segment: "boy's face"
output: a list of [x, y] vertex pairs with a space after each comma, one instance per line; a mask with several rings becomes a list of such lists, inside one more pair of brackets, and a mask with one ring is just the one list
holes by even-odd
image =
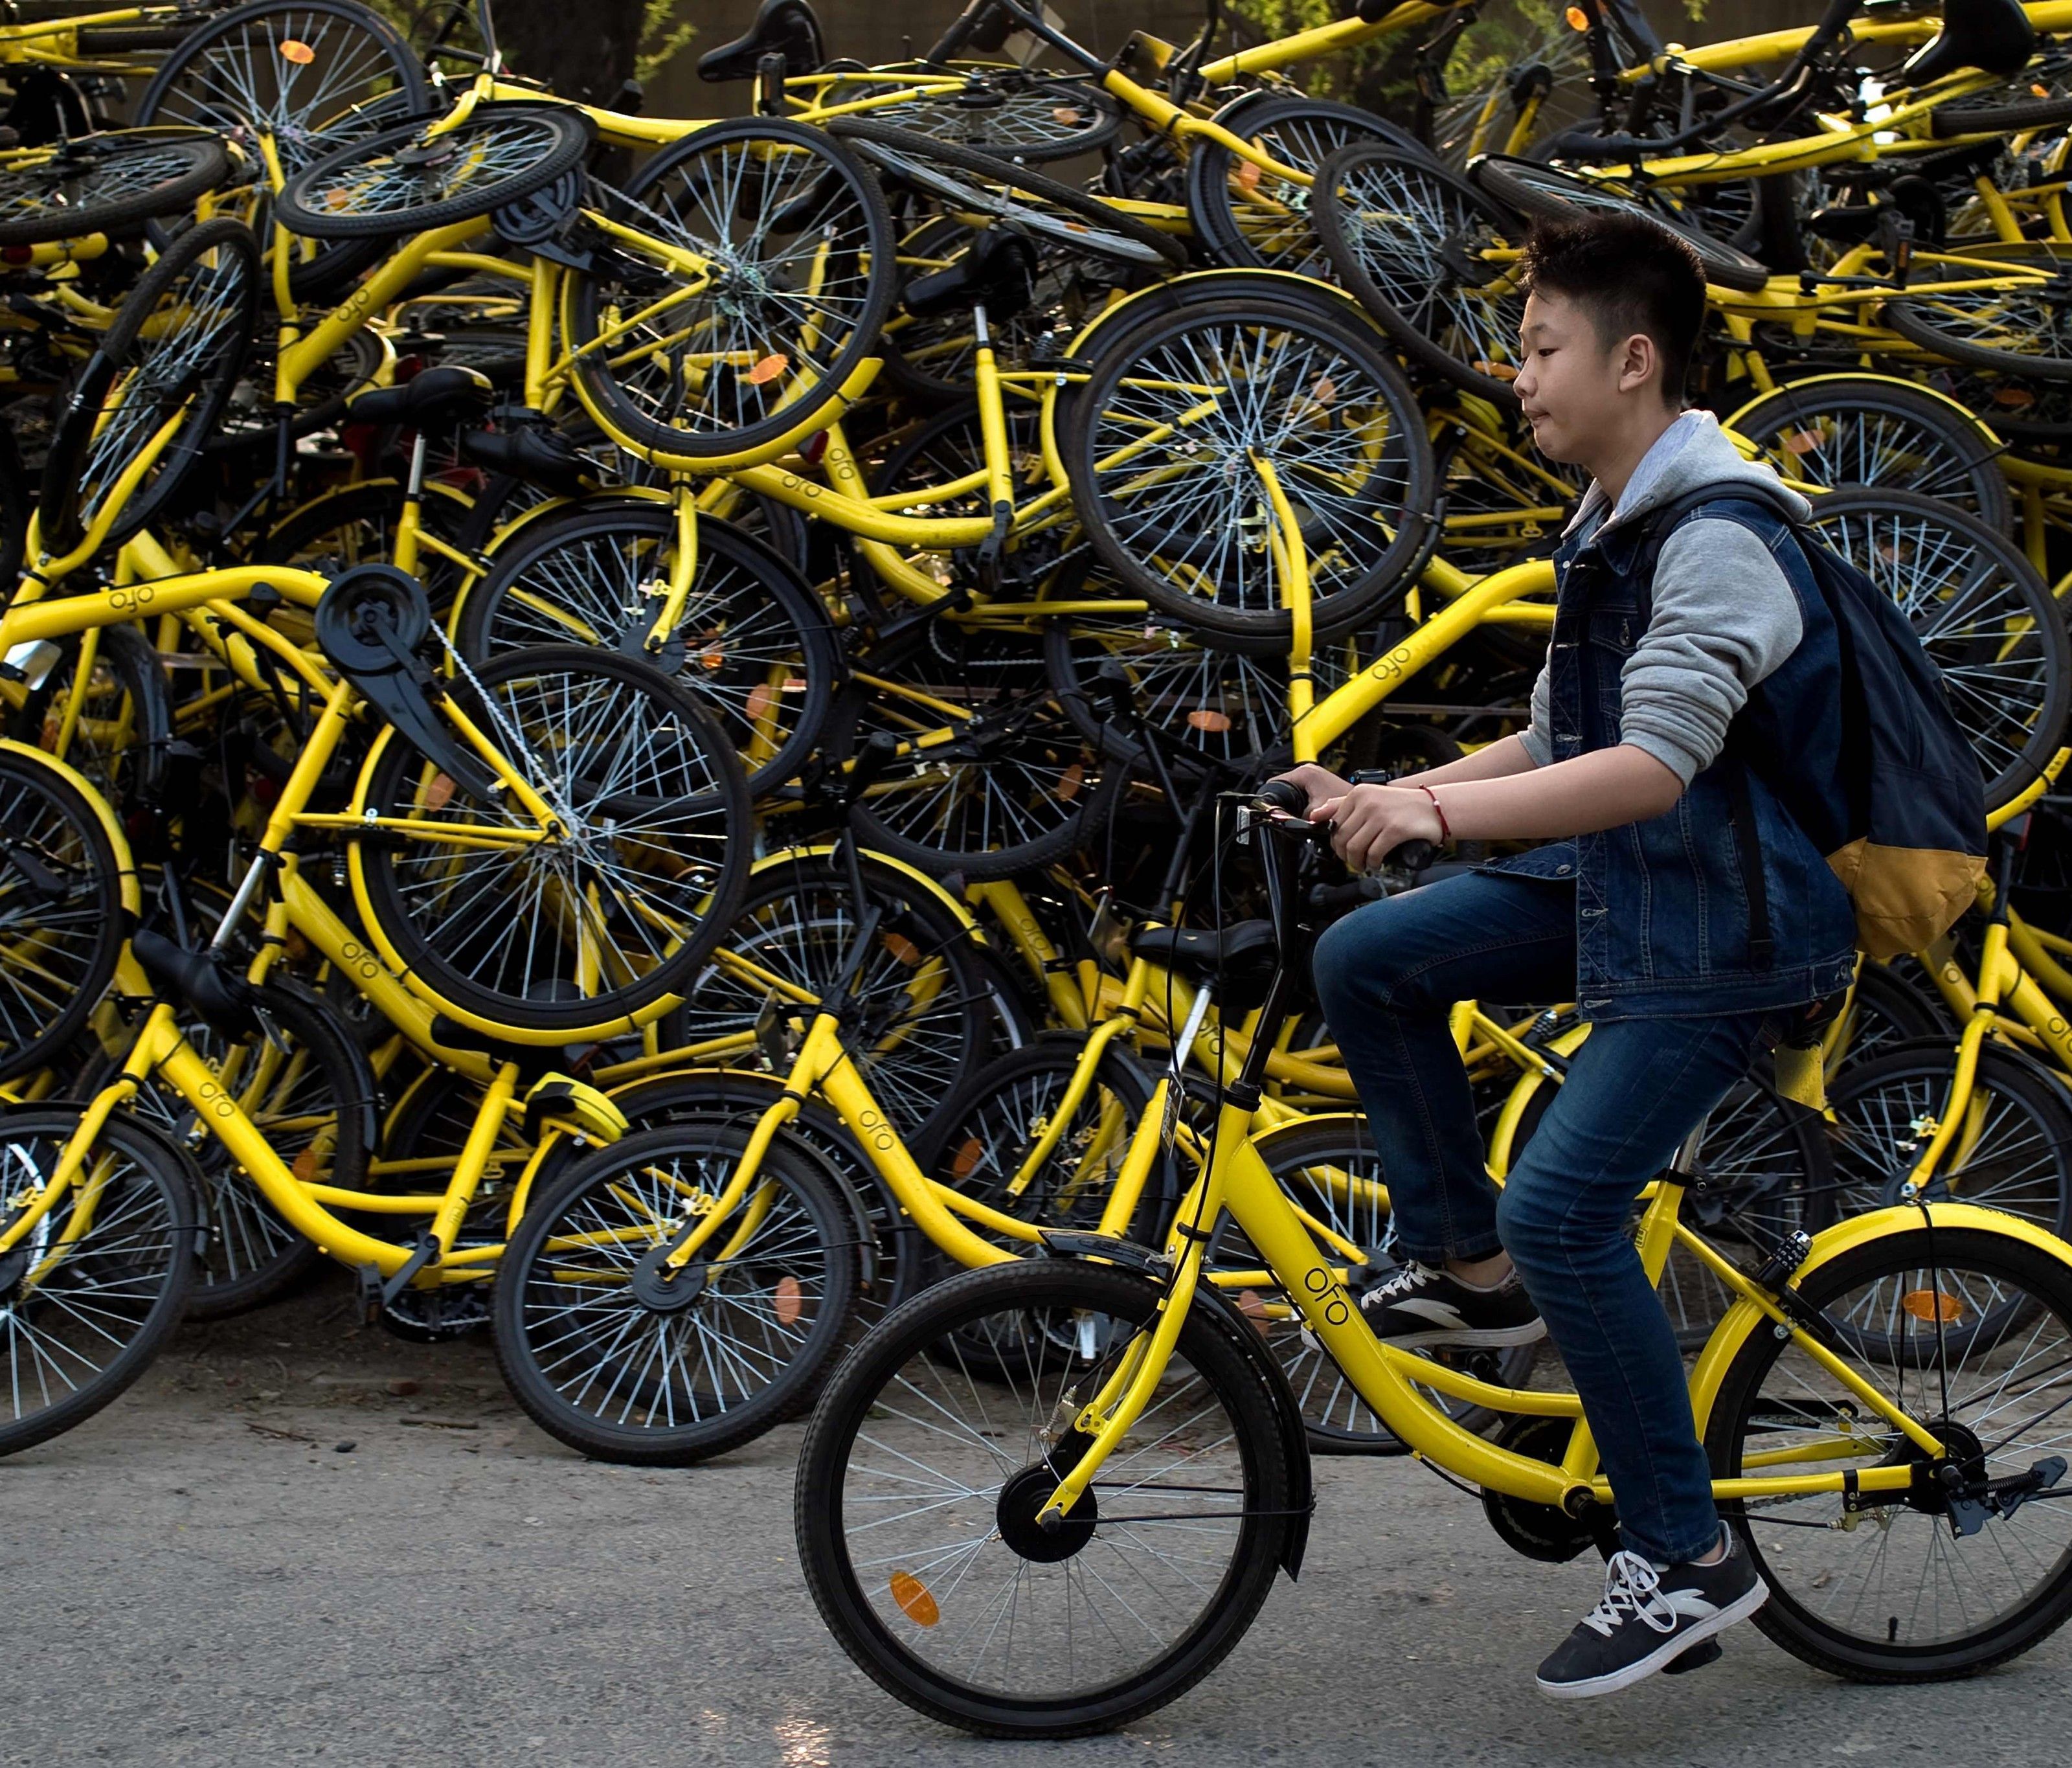
[[1635, 364], [1634, 345], [1651, 357], [1649, 339], [1624, 339], [1607, 345], [1587, 310], [1559, 293], [1534, 293], [1527, 298], [1520, 329], [1522, 368], [1513, 384], [1538, 449], [1549, 458], [1560, 463], [1588, 463], [1603, 438], [1617, 434], [1635, 393], [1652, 401], [1656, 395], [1646, 385], [1647, 364]]

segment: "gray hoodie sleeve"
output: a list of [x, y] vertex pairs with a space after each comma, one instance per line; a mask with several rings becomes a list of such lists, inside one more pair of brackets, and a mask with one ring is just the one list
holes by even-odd
[[1530, 724], [1519, 734], [1524, 750], [1536, 767], [1547, 766], [1552, 762], [1550, 686], [1548, 668], [1544, 663], [1535, 684], [1531, 699]]
[[[1729, 722], [1752, 689], [1785, 661], [1799, 643], [1803, 625], [1795, 595], [1776, 560], [1762, 539], [1739, 523], [1700, 516], [1679, 526], [1660, 550], [1653, 582], [1651, 620], [1621, 675], [1621, 739], [1662, 761], [1686, 784], [1717, 758]], [[1534, 696], [1535, 735], [1540, 734], [1545, 676]]]

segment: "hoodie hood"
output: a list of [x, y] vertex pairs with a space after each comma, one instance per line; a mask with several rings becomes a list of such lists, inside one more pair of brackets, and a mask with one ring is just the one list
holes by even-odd
[[1598, 531], [1628, 523], [1695, 491], [1741, 483], [1759, 484], [1782, 491], [1799, 520], [1811, 514], [1811, 504], [1785, 487], [1767, 463], [1745, 459], [1710, 412], [1692, 410], [1679, 416], [1642, 458], [1615, 508], [1606, 517], [1607, 499], [1601, 486], [1593, 480], [1564, 535], [1593, 537]]

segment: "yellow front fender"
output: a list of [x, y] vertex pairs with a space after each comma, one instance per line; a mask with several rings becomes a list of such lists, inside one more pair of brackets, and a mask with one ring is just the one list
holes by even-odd
[[[1691, 1396], [1698, 1433], [1703, 1438], [1712, 1408], [1727, 1371], [1745, 1342], [1756, 1332], [1770, 1327], [1771, 1317], [1746, 1298], [1736, 1301], [1709, 1338], [1691, 1376]], [[1922, 1230], [1922, 1206], [1900, 1205], [1868, 1212], [1836, 1223], [1815, 1236], [1810, 1255], [1794, 1277], [1799, 1282], [1833, 1260], [1885, 1236]], [[1934, 1228], [1992, 1232], [2017, 1240], [2072, 1264], [2072, 1245], [2023, 1218], [1976, 1205], [1949, 1203], [1926, 1206]]]

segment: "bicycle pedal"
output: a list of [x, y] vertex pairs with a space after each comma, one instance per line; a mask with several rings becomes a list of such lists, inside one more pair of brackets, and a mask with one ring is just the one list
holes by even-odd
[[1661, 1674], [1674, 1675], [1699, 1669], [1720, 1660], [1725, 1654], [1717, 1638], [1711, 1638], [1700, 1642], [1680, 1655], [1663, 1667]]

